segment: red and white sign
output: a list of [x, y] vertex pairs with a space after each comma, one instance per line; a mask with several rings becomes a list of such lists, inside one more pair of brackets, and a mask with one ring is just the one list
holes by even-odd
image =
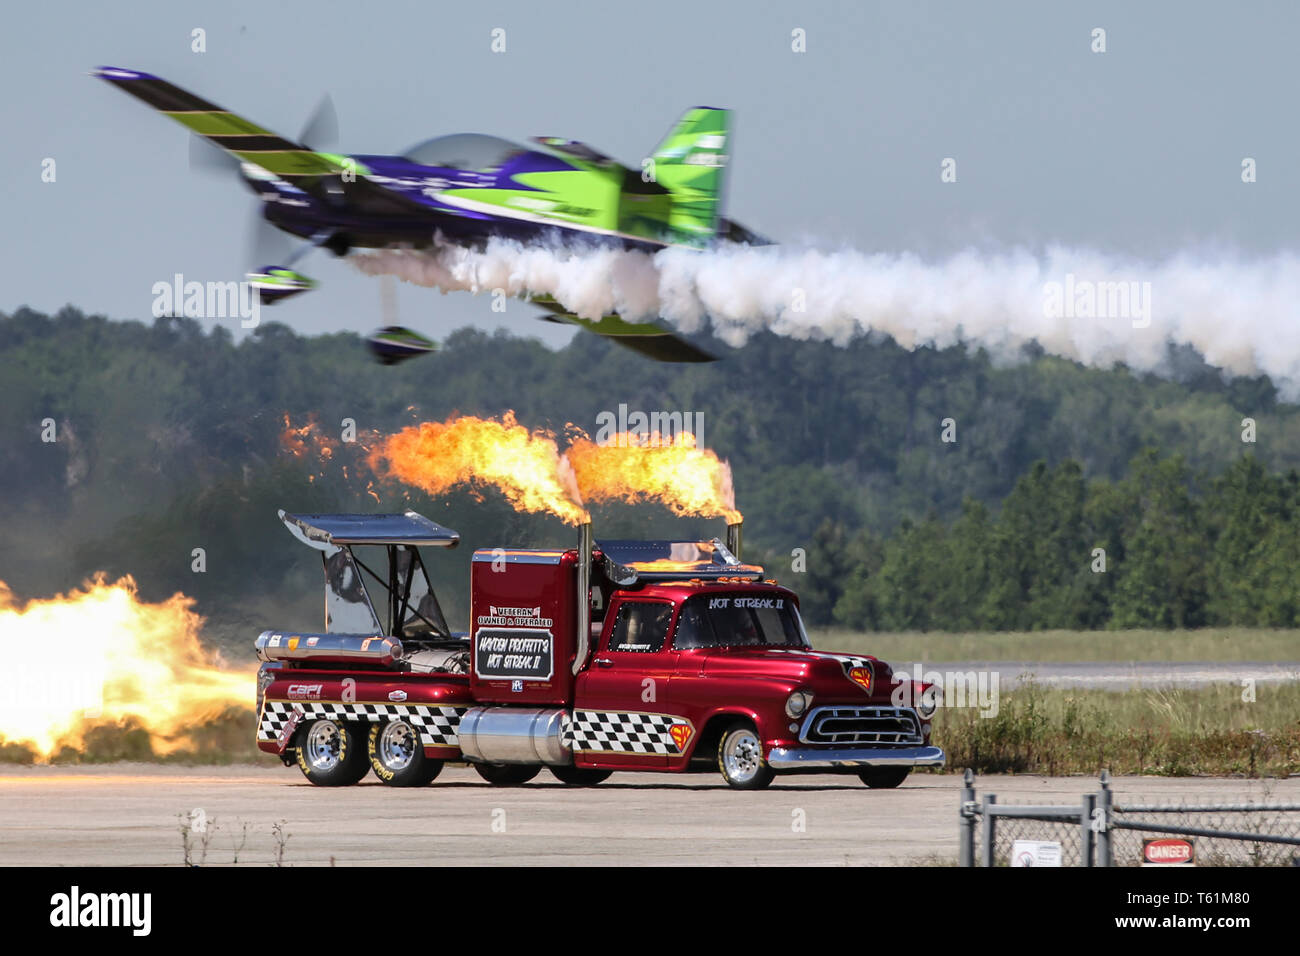
[[1194, 847], [1191, 839], [1173, 838], [1161, 838], [1143, 840], [1142, 865], [1194, 865]]

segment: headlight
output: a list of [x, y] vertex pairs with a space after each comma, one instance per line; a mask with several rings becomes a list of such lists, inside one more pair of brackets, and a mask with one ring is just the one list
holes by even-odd
[[918, 694], [916, 708], [918, 716], [923, 720], [928, 721], [932, 719], [941, 703], [942, 697], [942, 691], [940, 686], [931, 684]]
[[806, 713], [813, 700], [813, 694], [805, 690], [797, 690], [788, 697], [785, 707], [786, 714], [791, 718], [797, 718]]

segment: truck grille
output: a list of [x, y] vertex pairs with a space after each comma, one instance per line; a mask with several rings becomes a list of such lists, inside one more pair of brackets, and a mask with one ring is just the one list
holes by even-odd
[[814, 709], [805, 720], [801, 732], [800, 741], [807, 744], [865, 744], [912, 746], [923, 744], [916, 713], [910, 709], [881, 706], [825, 706]]

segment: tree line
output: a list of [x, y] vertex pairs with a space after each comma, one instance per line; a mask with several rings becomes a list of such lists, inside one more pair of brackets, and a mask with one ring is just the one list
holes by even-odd
[[1122, 480], [1086, 479], [1078, 461], [1066, 460], [1053, 467], [1037, 461], [995, 508], [969, 497], [950, 519], [932, 513], [918, 520], [906, 520], [886, 536], [828, 521], [820, 526], [806, 555], [805, 617], [814, 623], [887, 630], [1011, 630], [1125, 628], [1188, 628], [1222, 625], [1296, 627], [1300, 621], [1300, 478], [1294, 470], [1271, 475], [1256, 456], [1246, 453], [1215, 478], [1192, 470], [1183, 457], [1146, 450], [1134, 459]]
[[[525, 337], [465, 328], [445, 338], [440, 353], [392, 368], [377, 366], [355, 334], [305, 335], [267, 321], [242, 339], [188, 319], [116, 321], [68, 307], [51, 316], [26, 308], [0, 317], [0, 495], [6, 503], [6, 547], [0, 554], [0, 577], [22, 597], [64, 591], [94, 571], [135, 574], [147, 596], [192, 594], [212, 624], [242, 634], [290, 605], [319, 614], [319, 575], [275, 520], [275, 510], [362, 510], [409, 505], [460, 531], [466, 547], [445, 556], [449, 615], [465, 602], [468, 552], [477, 546], [549, 546], [571, 537], [555, 520], [515, 514], [494, 496], [386, 497], [380, 506], [349, 482], [308, 481], [313, 470], [283, 457], [284, 417], [389, 432], [417, 420], [515, 411], [521, 422], [562, 432], [570, 422], [595, 435], [604, 412], [669, 410], [703, 415], [707, 445], [732, 463], [748, 549], [801, 591], [809, 620], [866, 628], [1180, 627], [1207, 624], [1285, 624], [1293, 620], [1294, 468], [1300, 468], [1300, 408], [1282, 400], [1268, 378], [1225, 378], [1187, 351], [1170, 351], [1167, 378], [1088, 368], [1029, 350], [1012, 365], [963, 348], [905, 350], [887, 340], [860, 338], [844, 346], [757, 334], [741, 349], [706, 342], [724, 358], [715, 364], [657, 364], [588, 334], [555, 351]], [[678, 520], [662, 508], [597, 508], [597, 537], [675, 537], [721, 533], [720, 522]], [[1257, 442], [1242, 443], [1241, 421], [1256, 422]], [[206, 571], [194, 573], [191, 554], [205, 548]], [[790, 567], [796, 548], [806, 555], [806, 572]], [[1105, 571], [1093, 571], [1095, 549], [1104, 550]], [[276, 617], [276, 626], [311, 625]]]

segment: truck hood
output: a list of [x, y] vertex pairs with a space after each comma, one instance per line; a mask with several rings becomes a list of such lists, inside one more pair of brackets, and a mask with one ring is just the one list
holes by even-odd
[[799, 648], [756, 647], [709, 648], [703, 662], [703, 672], [709, 676], [758, 677], [786, 680], [807, 686], [819, 697], [826, 700], [859, 701], [869, 696], [862, 682], [866, 676], [864, 671], [870, 671], [870, 698], [889, 698], [892, 688], [892, 671], [887, 663], [869, 656], [831, 653]]

